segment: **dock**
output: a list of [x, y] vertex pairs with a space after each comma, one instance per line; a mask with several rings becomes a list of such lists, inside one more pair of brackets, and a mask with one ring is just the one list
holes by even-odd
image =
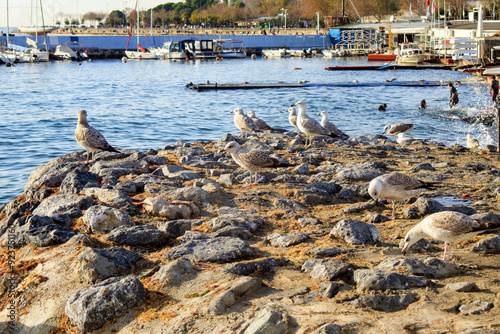
[[206, 83], [194, 84], [191, 82], [186, 85], [187, 88], [199, 91], [210, 90], [250, 89], [259, 89], [282, 88], [299, 88], [322, 87], [372, 87], [376, 86], [393, 87], [429, 87], [444, 86], [448, 85], [448, 81], [424, 81], [394, 82], [368, 82], [364, 83], [356, 82], [321, 83], [311, 83], [307, 82], [291, 83], [277, 82], [279, 83], [244, 83], [230, 84]]
[[325, 70], [333, 71], [352, 70], [358, 70], [356, 71], [365, 70], [386, 70], [391, 69], [395, 70], [400, 69], [439, 69], [448, 70], [452, 69], [453, 65], [441, 64], [404, 64], [406, 65], [398, 64], [388, 64], [386, 65], [369, 65], [347, 66], [333, 66], [325, 67]]

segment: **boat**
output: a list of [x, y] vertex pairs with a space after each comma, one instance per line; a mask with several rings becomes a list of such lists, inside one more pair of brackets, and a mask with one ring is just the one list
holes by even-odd
[[269, 57], [278, 58], [289, 57], [291, 56], [290, 52], [286, 49], [282, 49], [268, 49], [262, 50], [262, 55], [267, 58]]
[[307, 57], [311, 57], [316, 56], [317, 53], [316, 50], [313, 50], [309, 48], [308, 50], [305, 49], [289, 50], [288, 51], [292, 57], [300, 57], [302, 58]]
[[[54, 59], [61, 60], [74, 60], [78, 61], [88, 59], [88, 56], [86, 52], [81, 52], [81, 47], [82, 43], [80, 42], [66, 42], [66, 44], [57, 46], [55, 51], [53, 54]], [[76, 50], [68, 45], [79, 45], [79, 48]]]
[[243, 46], [243, 41], [234, 39], [214, 39], [214, 52], [217, 57], [226, 58], [244, 58], [247, 56], [246, 51]]
[[[133, 28], [134, 22], [133, 20], [129, 32], [129, 38], [127, 43], [127, 47], [125, 53], [128, 59], [159, 59], [156, 53], [149, 52], [144, 49], [140, 44], [140, 29], [139, 10], [137, 10], [138, 6], [138, 0], [137, 0], [134, 12], [134, 15], [137, 11], [137, 33], [136, 31], [137, 39], [137, 51], [128, 50], [128, 47]], [[135, 15], [132, 16], [135, 18]]]
[[402, 43], [401, 46], [399, 53], [396, 58], [397, 63], [411, 63], [415, 64], [418, 63], [422, 63], [425, 57], [422, 50], [418, 44], [416, 43]]
[[194, 51], [195, 47], [194, 44], [194, 40], [182, 40], [176, 42], [168, 41], [170, 42], [165, 42], [161, 48], [150, 48], [149, 52], [156, 54], [158, 59], [189, 59], [194, 58]]
[[18, 27], [18, 31], [25, 34], [32, 35], [44, 35], [54, 31], [58, 29], [58, 27], [54, 26], [38, 26], [34, 25], [36, 26], [22, 26]]

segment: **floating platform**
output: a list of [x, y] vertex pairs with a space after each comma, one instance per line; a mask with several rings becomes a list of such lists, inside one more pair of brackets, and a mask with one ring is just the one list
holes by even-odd
[[368, 54], [368, 61], [395, 61], [397, 56], [398, 55], [381, 54], [377, 54], [373, 53], [375, 54]]
[[335, 71], [350, 70], [375, 70], [398, 69], [444, 69], [448, 70], [452, 68], [452, 65], [438, 64], [388, 64], [386, 65], [370, 65], [348, 66], [335, 66], [325, 67], [325, 70]]
[[306, 82], [302, 83], [285, 83], [281, 82], [277, 83], [252, 83], [230, 84], [224, 84], [214, 83], [198, 84], [188, 83], [186, 87], [197, 91], [208, 90], [218, 90], [241, 89], [258, 89], [281, 88], [297, 88], [320, 87], [354, 87], [358, 86], [362, 87], [381, 86], [413, 87], [427, 87], [444, 86], [448, 85], [448, 81], [414, 81], [412, 82], [366, 82], [368, 83], [352, 82], [326, 83], [310, 83]]

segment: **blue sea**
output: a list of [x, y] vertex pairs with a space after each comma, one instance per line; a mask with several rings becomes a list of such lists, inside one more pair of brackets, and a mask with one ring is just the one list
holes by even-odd
[[[381, 133], [385, 125], [400, 122], [412, 122], [417, 125], [411, 135], [418, 138], [427, 138], [447, 144], [465, 144], [466, 133], [481, 138], [483, 144], [488, 140], [481, 126], [468, 124], [458, 120], [457, 115], [491, 107], [487, 86], [483, 84], [458, 86], [461, 109], [448, 110], [449, 91], [448, 87], [324, 87], [212, 91], [199, 92], [185, 88], [187, 83], [239, 83], [243, 82], [258, 83], [294, 82], [305, 80], [316, 83], [353, 82], [382, 82], [394, 78], [398, 81], [438, 80], [453, 81], [469, 78], [466, 73], [442, 70], [326, 71], [325, 66], [361, 65], [368, 64], [367, 58], [349, 59], [300, 58], [282, 59], [259, 59], [250, 59], [214, 61], [143, 61], [97, 60], [82, 62], [56, 62], [32, 64], [18, 64], [14, 67], [0, 67], [0, 191], [0, 203], [5, 203], [21, 194], [30, 173], [38, 166], [56, 157], [82, 149], [74, 139], [78, 109], [87, 109], [89, 123], [101, 131], [112, 146], [136, 150], [157, 149], [176, 141], [217, 140], [226, 133], [240, 134], [234, 125], [231, 110], [240, 107], [246, 112], [252, 110], [272, 126], [290, 129], [286, 111], [292, 103], [302, 100], [308, 104], [308, 114], [319, 120], [318, 114], [324, 110], [329, 112], [330, 120], [350, 136]], [[421, 99], [426, 99], [430, 109], [426, 111], [417, 110]], [[389, 105], [386, 112], [376, 110], [381, 103]]]

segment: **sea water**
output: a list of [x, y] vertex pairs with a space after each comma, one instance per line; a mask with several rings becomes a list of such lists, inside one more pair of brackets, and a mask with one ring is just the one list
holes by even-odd
[[[14, 67], [0, 66], [0, 203], [4, 203], [21, 194], [29, 175], [36, 167], [64, 154], [84, 150], [75, 142], [74, 133], [79, 108], [87, 110], [89, 124], [102, 132], [112, 146], [134, 150], [158, 149], [176, 141], [217, 140], [226, 133], [239, 134], [230, 111], [240, 106], [246, 113], [251, 110], [273, 127], [291, 129], [286, 111], [293, 103], [301, 100], [306, 101], [309, 115], [319, 121], [321, 111], [328, 110], [330, 121], [350, 136], [381, 133], [385, 125], [400, 122], [415, 123], [415, 130], [409, 134], [417, 138], [426, 138], [448, 144], [464, 144], [467, 132], [486, 141], [481, 126], [467, 124], [459, 120], [458, 115], [468, 108], [491, 108], [487, 85], [481, 84], [459, 86], [460, 106], [465, 109], [448, 110], [449, 91], [448, 87], [325, 87], [206, 91], [198, 92], [184, 87], [189, 83], [267, 83], [308, 81], [312, 83], [357, 82], [383, 82], [394, 78], [398, 81], [456, 81], [469, 78], [469, 74], [444, 70], [326, 71], [325, 66], [363, 65], [384, 63], [370, 63], [364, 58], [318, 58], [258, 59], [211, 61], [147, 61], [95, 60], [83, 62], [57, 62], [26, 64], [18, 64]], [[423, 98], [430, 109], [425, 111], [417, 110]], [[378, 106], [384, 102], [388, 105], [387, 111], [378, 111]]]

